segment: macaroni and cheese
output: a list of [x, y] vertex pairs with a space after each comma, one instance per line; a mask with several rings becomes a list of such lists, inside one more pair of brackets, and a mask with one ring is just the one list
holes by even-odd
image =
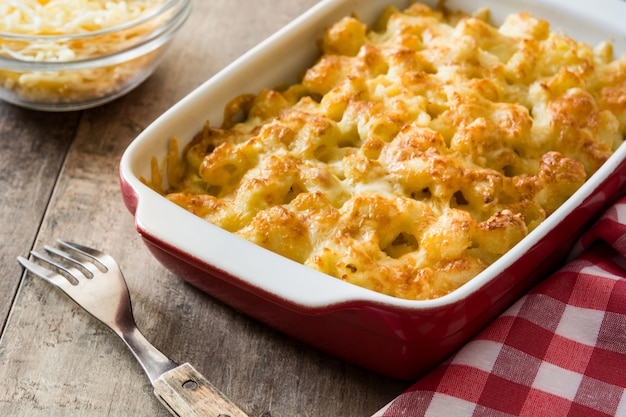
[[175, 203], [218, 226], [274, 252], [342, 280], [403, 299], [430, 299], [445, 295], [472, 279], [537, 227], [585, 182], [622, 143], [626, 134], [626, 58], [615, 59], [609, 42], [593, 48], [550, 29], [549, 22], [525, 13], [512, 14], [499, 26], [492, 25], [486, 9], [467, 15], [416, 3], [402, 11], [390, 6], [370, 29], [355, 16], [346, 17], [325, 31], [320, 59], [307, 70], [298, 84], [237, 97], [226, 107], [224, 123], [219, 128], [208, 123], [183, 150], [180, 159], [177, 139], [172, 140], [166, 168], [154, 160], [151, 186]]

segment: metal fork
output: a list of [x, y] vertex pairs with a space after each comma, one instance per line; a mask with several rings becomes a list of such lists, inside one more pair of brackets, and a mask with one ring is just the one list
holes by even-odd
[[[63, 240], [57, 240], [59, 247], [45, 246], [46, 254], [34, 251], [30, 253], [40, 264], [19, 256], [18, 260], [26, 269], [60, 289], [76, 303], [108, 327], [121, 338], [141, 365], [154, 388], [154, 393], [171, 414], [181, 417], [197, 416], [218, 417], [249, 417], [211, 384], [194, 368], [189, 364], [178, 365], [153, 346], [140, 332], [133, 316], [130, 295], [121, 270], [113, 257], [95, 249]], [[49, 265], [44, 267], [40, 263]]]

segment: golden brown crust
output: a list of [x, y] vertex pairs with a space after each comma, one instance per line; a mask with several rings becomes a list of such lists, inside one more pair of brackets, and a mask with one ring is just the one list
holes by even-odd
[[499, 28], [488, 23], [486, 10], [468, 16], [415, 3], [403, 12], [389, 7], [371, 31], [354, 16], [344, 18], [325, 32], [320, 60], [306, 72], [301, 82], [282, 91], [268, 90], [234, 99], [227, 108], [223, 128], [206, 127], [183, 151], [185, 173], [179, 173], [181, 165], [173, 161], [168, 198], [201, 217], [259, 245], [335, 277], [383, 293], [410, 299], [427, 299], [442, 296], [470, 280], [526, 236], [586, 181], [623, 141], [626, 130], [626, 58], [613, 61], [608, 43], [593, 48], [551, 31], [548, 23], [526, 13], [512, 14]]

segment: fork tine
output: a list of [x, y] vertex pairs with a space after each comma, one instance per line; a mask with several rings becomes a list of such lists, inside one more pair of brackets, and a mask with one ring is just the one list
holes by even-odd
[[[20, 264], [25, 268], [36, 275], [52, 284], [57, 286], [62, 289], [66, 290], [70, 289], [73, 285], [68, 279], [68, 278], [58, 273], [52, 271], [44, 267], [21, 256], [18, 256], [17, 259]], [[33, 256], [39, 258], [37, 255], [33, 254]]]
[[[31, 255], [35, 258], [52, 266], [64, 272], [68, 275], [75, 280], [74, 284], [78, 283], [82, 279], [87, 278], [91, 278], [93, 275], [93, 271], [86, 267], [85, 268], [91, 276], [86, 274], [82, 271], [74, 267], [69, 264], [64, 264], [59, 262], [54, 259], [49, 257], [42, 253], [35, 251], [31, 251]], [[76, 262], [76, 260], [69, 258], [67, 258], [68, 261]], [[63, 257], [63, 251], [58, 255]], [[46, 248], [47, 251], [50, 248]]]
[[[74, 264], [88, 271], [91, 276], [89, 277], [93, 277], [100, 272], [97, 266], [89, 262], [84, 262], [76, 258], [71, 254], [52, 246], [45, 245], [44, 248], [46, 251]], [[59, 263], [54, 265], [58, 267], [61, 267]]]
[[76, 243], [60, 239], [57, 239], [57, 242], [61, 245], [65, 247], [73, 250], [96, 261], [97, 262], [107, 269], [111, 270], [117, 268], [117, 263], [111, 255], [89, 247]]

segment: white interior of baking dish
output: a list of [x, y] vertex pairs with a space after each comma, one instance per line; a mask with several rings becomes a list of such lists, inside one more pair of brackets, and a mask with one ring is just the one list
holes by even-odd
[[[323, 274], [268, 251], [210, 224], [168, 201], [140, 182], [139, 177], [149, 177], [151, 156], [164, 157], [170, 139], [176, 135], [183, 145], [195, 135], [208, 119], [214, 126], [221, 123], [224, 105], [238, 94], [251, 93], [286, 82], [296, 82], [296, 76], [313, 63], [319, 52], [315, 44], [324, 29], [342, 17], [356, 12], [359, 18], [367, 22], [373, 22], [385, 6], [392, 3], [405, 8], [409, 2], [396, 0], [330, 0], [321, 2], [207, 81], [165, 113], [139, 135], [124, 154], [120, 167], [122, 177], [138, 194], [138, 206], [135, 216], [138, 231], [150, 239], [169, 243], [191, 259], [200, 260], [267, 292], [309, 310], [356, 300], [405, 308], [428, 308], [456, 302], [482, 287], [546, 236], [565, 215], [578, 207], [616, 167], [626, 156], [626, 147], [622, 146], [600, 170], [571, 198], [555, 213], [514, 248], [477, 277], [450, 294], [434, 300], [416, 301], [398, 299], [355, 286]], [[532, 1], [498, 0], [447, 0], [446, 6], [469, 12], [488, 6], [495, 22], [499, 23], [511, 12], [526, 11], [550, 21], [551, 27], [592, 45], [609, 40], [614, 44], [616, 55], [626, 54], [626, 2], [619, 0], [536, 0]], [[434, 1], [424, 1], [434, 7]]]

